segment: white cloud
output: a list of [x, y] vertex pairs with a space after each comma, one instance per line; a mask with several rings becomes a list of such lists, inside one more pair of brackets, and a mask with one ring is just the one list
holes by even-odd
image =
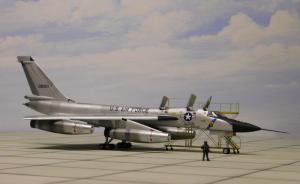
[[29, 36], [23, 37], [19, 36], [15, 36], [13, 37], [10, 36], [0, 39], [0, 52], [2, 51], [11, 49], [28, 43], [29, 44], [33, 44], [31, 43], [38, 41], [36, 40], [40, 39], [35, 36]]
[[240, 13], [236, 15], [231, 17], [230, 21], [228, 26], [223, 29], [219, 34], [217, 39], [228, 39], [234, 44], [245, 46], [254, 44], [262, 38], [263, 34], [264, 28], [255, 23], [251, 18], [244, 14]]
[[[141, 47], [133, 49], [122, 49], [109, 52], [89, 54], [71, 57], [69, 56], [60, 56], [56, 59], [62, 62], [46, 62], [48, 66], [57, 67], [61, 67], [62, 63], [63, 64], [68, 67], [71, 63], [74, 66], [80, 66], [84, 64], [97, 67], [106, 68], [106, 72], [116, 71], [125, 72], [131, 73], [135, 75], [141, 75], [143, 72], [148, 74], [154, 71], [157, 71], [162, 69], [167, 70], [173, 66], [171, 65], [182, 61], [180, 60], [185, 57], [186, 52], [185, 50], [174, 48], [166, 44], [162, 44], [160, 45]], [[125, 66], [126, 70], [121, 71]]]
[[[128, 48], [116, 47], [97, 53], [101, 45], [109, 45], [107, 40], [95, 39], [81, 39], [70, 42], [47, 42], [43, 40], [41, 35], [6, 37], [0, 40], [0, 51], [6, 55], [24, 53], [35, 53], [40, 56], [42, 55], [56, 59], [65, 63], [71, 62], [79, 65], [95, 61], [93, 64], [97, 63], [112, 68], [108, 71], [115, 70], [123, 63], [126, 63], [126, 71], [131, 72], [135, 75], [139, 75], [143, 72], [148, 73], [158, 71], [162, 68], [166, 68], [172, 77], [181, 76], [181, 72], [188, 72], [190, 76], [196, 77], [203, 74], [202, 78], [215, 78], [235, 74], [240, 74], [244, 72], [273, 72], [282, 70], [287, 71], [299, 68], [300, 48], [300, 44], [288, 44], [285, 40], [294, 40], [299, 38], [300, 28], [300, 22], [298, 16], [285, 11], [278, 11], [271, 17], [269, 25], [264, 27], [257, 24], [248, 16], [242, 13], [239, 13], [231, 17], [228, 25], [223, 28], [220, 32], [214, 35], [197, 36], [192, 37], [187, 40], [176, 41], [178, 35], [186, 31], [191, 23], [192, 16], [189, 12], [181, 11], [173, 11], [165, 14], [161, 13], [155, 13], [147, 16], [139, 28], [135, 31], [129, 34], [128, 44], [133, 43], [136, 41], [143, 45]], [[174, 45], [165, 41], [171, 38], [175, 40]], [[223, 69], [215, 73], [210, 71], [215, 68], [221, 68]], [[147, 69], [139, 70], [138, 68], [147, 64]], [[57, 56], [47, 56], [47, 52], [56, 54]], [[120, 46], [124, 40], [117, 38], [115, 42], [120, 41]], [[285, 25], [285, 28], [281, 28], [280, 25]], [[8, 52], [10, 50], [16, 52]], [[148, 45], [149, 42], [153, 44]]]
[[232, 44], [231, 46], [237, 47], [238, 49], [245, 48], [254, 47], [261, 44], [268, 44], [275, 43], [284, 44], [288, 41], [289, 45], [291, 41], [295, 42], [295, 40], [300, 41], [300, 20], [298, 16], [286, 11], [277, 11], [271, 18], [269, 25], [265, 27], [260, 25], [255, 22], [248, 16], [242, 13], [232, 16], [230, 20], [229, 25], [225, 27], [216, 35], [196, 36], [189, 39], [192, 43], [201, 45], [209, 42], [216, 43], [224, 42]]
[[172, 4], [172, 0], [153, 0], [149, 1], [137, 0], [124, 0], [126, 1], [121, 1], [121, 14], [122, 16], [131, 17], [137, 17], [144, 16], [156, 10], [157, 8], [160, 9], [167, 5]]
[[[69, 26], [91, 32], [95, 32], [99, 31], [117, 33], [124, 31], [135, 21], [140, 21], [146, 15], [165, 5], [170, 4], [170, 0], [156, 0], [152, 1], [134, 0], [125, 0], [121, 1], [117, 0], [88, 0], [84, 1], [78, 0], [41, 0], [37, 1], [17, 1], [9, 7], [5, 7], [0, 13], [0, 24], [5, 26], [0, 31], [5, 34], [9, 33], [10, 31], [14, 31], [22, 29], [43, 28], [56, 26], [61, 28], [65, 28]], [[120, 29], [126, 29], [121, 31]]]
[[273, 44], [269, 45], [265, 45], [257, 46], [255, 48], [246, 50], [231, 51], [225, 59], [224, 57], [224, 61], [223, 65], [231, 71], [227, 71], [228, 74], [235, 72], [241, 74], [246, 72], [250, 72], [254, 74], [258, 74], [260, 73], [265, 74], [269, 74], [279, 72], [287, 72], [291, 70], [300, 70], [300, 62], [297, 61], [300, 57], [300, 46], [286, 46], [278, 44]]
[[176, 38], [176, 37], [190, 29], [192, 22], [192, 15], [190, 12], [184, 11], [172, 11], [174, 12], [169, 12], [164, 14], [160, 13], [156, 13], [152, 14], [144, 19], [141, 24], [137, 29], [137, 30], [129, 33], [129, 39], [136, 40], [138, 40], [143, 43], [152, 42], [163, 42], [167, 40]]
[[108, 14], [110, 15], [114, 12], [116, 7], [114, 1], [108, 0], [101, 0], [103, 1], [93, 0], [84, 1], [76, 0], [62, 0], [58, 1], [48, 0], [41, 0], [43, 1], [17, 2], [12, 16], [23, 17], [23, 21], [27, 22], [31, 22], [34, 24], [44, 25], [48, 23], [65, 24], [78, 22], [83, 20], [82, 19], [94, 17], [104, 14]]
[[277, 11], [272, 17], [270, 21], [270, 24], [266, 33], [265, 32], [265, 36], [274, 37], [272, 36], [287, 37], [291, 37], [299, 39], [300, 37], [299, 32], [300, 34], [300, 20], [298, 15], [285, 11]]
[[37, 35], [19, 36], [9, 36], [2, 38], [0, 38], [0, 52], [2, 56], [5, 55], [15, 54], [19, 52], [23, 53], [26, 52], [30, 52], [42, 46], [41, 39], [42, 41], [42, 35], [36, 34]]
[[[287, 72], [291, 70], [300, 70], [300, 64], [299, 60], [300, 56], [300, 41], [299, 37], [300, 33], [300, 20], [298, 16], [285, 11], [277, 11], [271, 18], [269, 25], [265, 27], [261, 26], [256, 23], [248, 16], [242, 13], [232, 16], [228, 25], [215, 35], [196, 36], [182, 42], [186, 46], [190, 44], [193, 46], [192, 50], [203, 49], [207, 54], [203, 56], [198, 56], [199, 63], [204, 63], [206, 69], [211, 68], [223, 68], [217, 72], [214, 77], [218, 77], [235, 74], [240, 74], [241, 76], [244, 72], [261, 73], [269, 73], [283, 71]], [[214, 76], [208, 72], [206, 76]]]

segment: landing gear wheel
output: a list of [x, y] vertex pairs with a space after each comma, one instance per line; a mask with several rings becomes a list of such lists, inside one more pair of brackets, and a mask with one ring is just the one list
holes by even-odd
[[108, 149], [112, 150], [116, 147], [115, 146], [114, 144], [107, 144], [103, 143], [105, 144], [99, 144], [98, 148], [101, 149], [105, 150]]
[[109, 149], [113, 150], [115, 147], [115, 145], [113, 144], [109, 144]]
[[129, 142], [121, 142], [117, 143], [117, 148], [123, 148], [128, 149], [132, 147], [132, 144]]
[[166, 151], [169, 151], [169, 147], [172, 152], [173, 150], [173, 146], [171, 145], [165, 145]]
[[230, 149], [228, 148], [223, 148], [223, 153], [226, 154], [230, 154]]
[[126, 143], [126, 148], [131, 148], [132, 146], [132, 144], [130, 143]]

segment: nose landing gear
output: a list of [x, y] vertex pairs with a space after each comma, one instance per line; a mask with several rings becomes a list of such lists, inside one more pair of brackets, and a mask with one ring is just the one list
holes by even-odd
[[170, 150], [173, 151], [173, 146], [171, 145], [165, 145], [165, 147], [166, 151]]
[[230, 148], [223, 148], [223, 154], [230, 154]]

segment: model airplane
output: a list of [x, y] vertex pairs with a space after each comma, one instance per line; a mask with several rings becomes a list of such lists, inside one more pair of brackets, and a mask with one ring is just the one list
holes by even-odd
[[150, 143], [158, 143], [169, 142], [172, 140], [191, 139], [195, 137], [195, 131], [187, 133], [186, 128], [201, 129], [209, 130], [213, 134], [234, 136], [236, 132], [250, 132], [260, 130], [265, 130], [252, 124], [243, 122], [228, 118], [216, 112], [212, 112], [208, 110], [211, 98], [207, 102], [202, 109], [193, 110], [193, 106], [197, 96], [192, 94], [185, 108], [171, 108], [167, 107], [168, 97], [163, 97], [160, 107], [155, 109], [151, 108], [112, 105], [102, 105], [79, 103], [64, 96], [56, 87], [36, 63], [31, 56], [18, 56], [17, 59], [21, 63], [28, 81], [32, 94], [24, 96], [29, 102], [25, 103], [26, 106], [45, 115], [25, 117], [25, 119], [30, 120], [30, 127], [56, 133], [77, 135], [80, 134], [89, 134], [93, 133], [95, 127], [104, 127], [105, 142], [99, 146], [104, 149], [112, 149], [116, 146], [110, 143], [114, 139], [122, 140], [116, 145], [120, 148], [131, 148], [131, 142]]

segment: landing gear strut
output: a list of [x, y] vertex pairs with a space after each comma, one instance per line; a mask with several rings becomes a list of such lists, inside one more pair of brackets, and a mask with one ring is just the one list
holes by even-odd
[[113, 138], [110, 138], [109, 140], [109, 134], [110, 128], [105, 128], [104, 133], [105, 139], [105, 143], [101, 144], [99, 144], [98, 148], [101, 149], [109, 149], [111, 150], [115, 148], [115, 145], [113, 144], [109, 144], [112, 142]]

